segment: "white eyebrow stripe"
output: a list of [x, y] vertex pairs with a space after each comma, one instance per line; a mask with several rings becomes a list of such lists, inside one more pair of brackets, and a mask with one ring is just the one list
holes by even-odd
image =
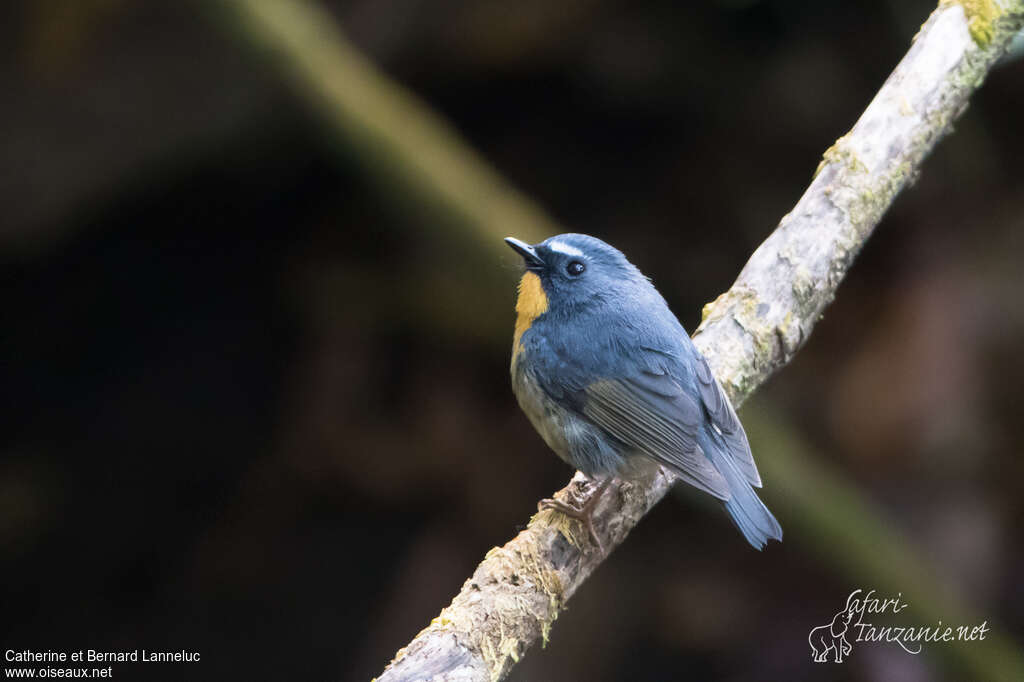
[[558, 241], [553, 241], [548, 244], [549, 250], [572, 256], [583, 258], [584, 254], [581, 250], [568, 244]]

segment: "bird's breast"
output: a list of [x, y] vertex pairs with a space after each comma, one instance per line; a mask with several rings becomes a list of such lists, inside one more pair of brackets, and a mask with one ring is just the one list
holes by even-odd
[[513, 389], [520, 407], [536, 430], [551, 449], [564, 461], [572, 463], [569, 457], [569, 445], [566, 433], [566, 424], [572, 417], [545, 392], [537, 380], [526, 357], [526, 362], [517, 363], [514, 355], [512, 366], [512, 379]]

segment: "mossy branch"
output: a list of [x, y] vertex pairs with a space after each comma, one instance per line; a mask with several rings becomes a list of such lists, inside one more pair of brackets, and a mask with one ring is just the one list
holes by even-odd
[[[732, 288], [707, 307], [694, 339], [737, 406], [798, 351], [827, 306], [858, 252], [899, 192], [911, 181], [932, 147], [948, 131], [1024, 19], [1024, 2], [985, 15], [945, 1], [924, 24], [911, 48], [851, 130], [829, 149], [801, 200], [750, 258]], [[494, 680], [503, 678], [531, 644], [546, 637], [564, 604], [604, 559], [596, 552], [582, 552], [547, 514], [539, 514], [513, 541], [491, 551], [449, 606], [405, 648], [399, 651], [380, 679], [384, 682], [420, 679], [451, 680]], [[661, 471], [649, 484], [620, 483], [606, 494], [595, 515], [595, 524], [607, 547], [615, 547], [673, 484], [673, 477]], [[585, 484], [579, 474], [559, 496]]]
[[[924, 158], [961, 112], [1024, 19], [1024, 0], [943, 0], [921, 29], [910, 49], [852, 129], [828, 150], [803, 197], [750, 259], [731, 289], [707, 306], [694, 340], [737, 405], [793, 357], [808, 337], [860, 249], [900, 190], [913, 180]], [[408, 195], [442, 213], [489, 248], [502, 249], [499, 237], [512, 234], [531, 239], [561, 231], [537, 207], [509, 187], [435, 115], [383, 75], [345, 42], [326, 14], [302, 0], [219, 0], [248, 39], [274, 55], [322, 114], [329, 128], [392, 195]], [[578, 547], [579, 530], [556, 514], [538, 514], [514, 540], [490, 551], [449, 606], [393, 658], [379, 680], [495, 680], [503, 678], [532, 644], [547, 637], [563, 606], [605, 557]], [[615, 548], [675, 481], [662, 471], [643, 484], [624, 482], [608, 490], [595, 514], [595, 524], [607, 547]], [[578, 474], [557, 496], [587, 485]]]

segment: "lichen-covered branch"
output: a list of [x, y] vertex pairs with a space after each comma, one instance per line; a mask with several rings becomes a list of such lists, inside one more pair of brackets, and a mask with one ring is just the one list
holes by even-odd
[[[1024, 20], [1024, 1], [982, 0], [958, 3], [943, 1], [917, 34], [912, 46], [855, 125], [827, 151], [806, 193], [766, 241], [756, 250], [731, 289], [706, 307], [694, 340], [737, 405], [796, 354], [831, 300], [854, 258], [900, 190], [911, 182], [925, 156], [948, 130]], [[598, 553], [580, 548], [580, 529], [547, 511], [534, 517], [526, 529], [503, 547], [492, 549], [450, 604], [395, 657], [379, 679], [383, 682], [414, 680], [494, 680], [503, 678], [531, 645], [546, 638], [565, 603], [605, 558]], [[672, 477], [662, 472], [643, 484], [625, 482], [611, 488], [595, 512], [595, 526], [608, 548], [614, 548], [673, 484]], [[562, 496], [587, 485], [579, 474], [557, 495]]]
[[913, 180], [923, 159], [959, 115], [1021, 23], [1022, 1], [1002, 8], [992, 0], [959, 4], [943, 1], [916, 35], [913, 45], [853, 127], [826, 151], [809, 188], [768, 239], [756, 250], [731, 289], [705, 308], [698, 334], [714, 330], [714, 338], [698, 339], [698, 344], [732, 394], [742, 400], [773, 371], [785, 363], [806, 339], [860, 248], [900, 190]]

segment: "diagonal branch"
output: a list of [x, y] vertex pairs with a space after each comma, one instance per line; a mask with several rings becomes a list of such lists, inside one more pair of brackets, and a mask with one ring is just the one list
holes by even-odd
[[[752, 256], [732, 288], [707, 307], [695, 341], [738, 406], [773, 372], [785, 365], [807, 339], [857, 253], [900, 190], [912, 180], [925, 156], [945, 133], [1024, 20], [1024, 0], [941, 0], [909, 51], [851, 131], [830, 147], [803, 198]], [[408, 205], [431, 207], [450, 226], [470, 234], [486, 253], [505, 253], [500, 238], [512, 233], [533, 241], [562, 230], [527, 199], [513, 189], [442, 120], [383, 75], [345, 41], [326, 12], [306, 0], [219, 0], [198, 6], [219, 8], [228, 25], [283, 68], [321, 115], [326, 128], [391, 196], [412, 198]], [[546, 641], [551, 626], [565, 604], [604, 558], [578, 549], [579, 529], [545, 512], [505, 546], [491, 550], [449, 606], [395, 656], [379, 680], [495, 680], [506, 676], [520, 656], [539, 639]], [[672, 479], [661, 473], [647, 485], [623, 484], [605, 496], [594, 517], [599, 532], [612, 549], [671, 487]], [[559, 496], [584, 483], [576, 477]]]
[[[921, 29], [912, 46], [850, 132], [828, 149], [811, 183], [795, 207], [751, 257], [731, 289], [707, 306], [694, 339], [737, 406], [774, 372], [788, 363], [807, 339], [858, 252], [901, 189], [911, 182], [924, 158], [966, 107], [969, 98], [1024, 21], [1024, 0], [953, 3], [943, 0]], [[491, 550], [447, 608], [395, 656], [379, 680], [494, 680], [503, 678], [534, 641], [547, 639], [552, 624], [567, 601], [604, 559], [597, 552], [580, 550], [571, 531], [546, 512], [533, 517], [528, 527], [506, 545]], [[614, 548], [671, 487], [675, 479], [661, 471], [648, 484], [622, 482], [605, 494], [594, 516], [595, 526], [609, 548]], [[579, 473], [558, 496], [586, 484]]]

